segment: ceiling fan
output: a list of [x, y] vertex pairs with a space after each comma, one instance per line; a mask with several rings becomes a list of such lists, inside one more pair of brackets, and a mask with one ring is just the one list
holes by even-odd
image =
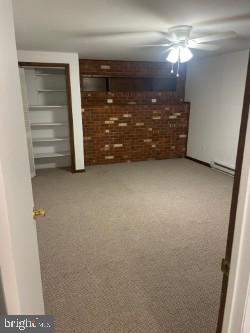
[[166, 60], [172, 64], [172, 68], [171, 73], [175, 72], [173, 67], [177, 62], [177, 78], [179, 75], [179, 64], [182, 63], [188, 62], [193, 56], [191, 49], [195, 49], [206, 50], [210, 51], [217, 50], [220, 46], [206, 43], [210, 42], [219, 41], [236, 37], [236, 33], [232, 31], [225, 32], [192, 38], [191, 35], [192, 30], [192, 26], [186, 25], [181, 25], [169, 28], [167, 32], [163, 34], [167, 42], [160, 44], [142, 45], [142, 47], [163, 47], [165, 48], [164, 52], [168, 52]]

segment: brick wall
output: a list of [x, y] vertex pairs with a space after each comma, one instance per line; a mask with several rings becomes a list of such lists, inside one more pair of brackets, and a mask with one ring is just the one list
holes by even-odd
[[82, 107], [91, 106], [104, 105], [108, 104], [123, 105], [127, 104], [132, 105], [139, 104], [145, 104], [147, 105], [175, 103], [179, 101], [176, 92], [81, 92], [82, 100]]
[[85, 159], [86, 165], [130, 161], [135, 161], [153, 159], [162, 159], [184, 157], [186, 153], [187, 127], [188, 126], [189, 104], [184, 103], [165, 106], [167, 105], [120, 105], [87, 107], [83, 113], [84, 135]]
[[[82, 98], [85, 160], [86, 165], [145, 160], [152, 159], [162, 159], [184, 157], [186, 153], [186, 146], [188, 129], [189, 107], [188, 103], [181, 102], [183, 97], [178, 91], [172, 92], [163, 91], [159, 92], [148, 91], [144, 92], [82, 92]], [[105, 76], [125, 76], [138, 77], [147, 75], [153, 77], [161, 76], [166, 77], [170, 75], [170, 69], [169, 64], [165, 63], [106, 61], [80, 60], [80, 69], [81, 75], [90, 76], [102, 75]], [[185, 83], [185, 71], [182, 67], [183, 74], [180, 78], [177, 87], [184, 87]]]

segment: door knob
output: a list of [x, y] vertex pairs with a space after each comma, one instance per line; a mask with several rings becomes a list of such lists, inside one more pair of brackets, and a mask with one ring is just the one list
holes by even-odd
[[35, 209], [34, 207], [33, 212], [33, 218], [36, 219], [38, 217], [44, 217], [46, 215], [45, 210], [40, 208], [41, 209]]

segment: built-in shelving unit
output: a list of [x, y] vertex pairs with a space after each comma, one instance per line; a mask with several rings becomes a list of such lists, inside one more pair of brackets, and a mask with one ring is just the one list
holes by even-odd
[[25, 67], [25, 76], [28, 98], [30, 122], [32, 141], [33, 153], [36, 169], [70, 166], [70, 154], [68, 110], [67, 100], [66, 79], [65, 69], [62, 67]]

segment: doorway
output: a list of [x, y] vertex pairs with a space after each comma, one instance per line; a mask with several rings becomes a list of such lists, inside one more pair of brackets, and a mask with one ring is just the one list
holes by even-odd
[[[227, 263], [225, 266], [225, 261], [223, 262], [224, 278], [228, 276], [228, 270], [227, 272], [228, 267]], [[235, 179], [234, 188], [234, 193], [238, 191], [236, 191], [237, 180], [238, 178], [238, 181], [240, 176], [239, 175], [237, 179], [237, 172], [241, 169], [239, 169], [237, 165], [236, 175]], [[244, 107], [243, 109], [243, 113], [242, 118], [245, 122], [246, 125], [246, 121], [245, 121], [247, 118], [246, 113], [244, 117]], [[241, 137], [240, 135], [240, 140], [239, 147], [242, 144]], [[244, 125], [242, 128], [241, 126], [241, 134], [244, 129]], [[218, 332], [220, 332], [219, 323], [218, 325]], [[239, 161], [238, 163], [239, 157], [238, 158], [237, 156], [237, 164], [238, 165]], [[232, 212], [233, 208], [231, 208], [231, 215], [232, 217]], [[232, 239], [232, 233], [230, 233], [231, 236], [229, 238], [231, 237]], [[238, 157], [239, 156], [239, 152], [238, 150]], [[233, 196], [234, 199], [235, 194]], [[232, 200], [232, 204], [233, 206], [233, 202]], [[245, 101], [244, 104], [245, 106]], [[249, 106], [249, 101], [248, 104]], [[239, 182], [238, 185], [239, 187]], [[231, 222], [231, 217], [230, 220]], [[225, 296], [224, 293], [223, 295]], [[68, 271], [67, 273], [69, 273]], [[243, 148], [244, 150], [244, 147]], [[243, 150], [242, 151], [243, 153]]]
[[242, 112], [240, 129], [236, 162], [236, 167], [235, 174], [232, 197], [230, 215], [228, 230], [228, 234], [226, 247], [225, 258], [222, 259], [222, 263], [221, 268], [223, 273], [223, 277], [221, 293], [220, 307], [219, 311], [217, 329], [217, 333], [222, 333], [224, 315], [227, 295], [231, 260], [234, 237], [236, 217], [238, 202], [242, 170], [242, 166], [245, 146], [247, 129], [248, 119], [249, 115], [250, 97], [250, 57], [248, 63], [246, 82]]
[[69, 167], [73, 173], [75, 170], [75, 164], [74, 141], [71, 99], [69, 64], [45, 63], [37, 63], [19, 62], [21, 81], [23, 102], [24, 108], [29, 154], [31, 170], [31, 174], [34, 176], [36, 170], [50, 168]]

